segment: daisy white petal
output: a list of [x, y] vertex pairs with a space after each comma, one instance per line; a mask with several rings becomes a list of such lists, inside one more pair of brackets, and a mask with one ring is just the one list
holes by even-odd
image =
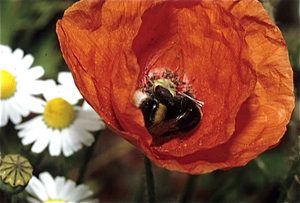
[[48, 91], [45, 91], [44, 90], [43, 95], [47, 101], [48, 101], [56, 97], [60, 97], [61, 96], [59, 92], [57, 91], [57, 87], [55, 81], [51, 79], [45, 81], [45, 89]]
[[35, 198], [28, 196], [26, 198], [28, 202], [33, 203], [41, 203], [41, 201]]
[[61, 136], [62, 136], [60, 131], [56, 129], [54, 131], [53, 129], [53, 133], [50, 141], [49, 148], [49, 152], [51, 156], [59, 156], [61, 153], [62, 143]]
[[83, 144], [87, 146], [91, 146], [91, 145], [94, 141], [95, 140], [94, 136], [90, 133], [89, 132], [82, 130], [80, 130], [77, 132], [81, 134], [80, 139], [80, 140]]
[[[20, 71], [22, 71], [26, 72], [30, 67], [33, 63], [34, 59], [32, 55], [28, 54], [29, 55], [25, 55], [22, 59], [21, 57], [21, 60], [17, 61], [18, 66], [20, 66]], [[24, 53], [21, 49], [22, 53], [22, 57]], [[17, 51], [21, 50], [19, 49], [15, 50]]]
[[[4, 54], [7, 55], [12, 53], [12, 49], [8, 46], [0, 45], [0, 53], [1, 55], [0, 56], [4, 56]], [[2, 60], [2, 57], [1, 58]]]
[[62, 72], [58, 73], [58, 82], [63, 85], [66, 85], [75, 86], [75, 85], [71, 72]]
[[101, 122], [102, 123], [100, 120], [95, 120], [87, 119], [79, 117], [79, 118], [75, 120], [77, 121], [74, 121], [74, 125], [76, 125], [76, 127], [84, 129], [90, 131], [97, 131], [101, 129], [101, 127], [104, 127], [105, 129], [105, 125], [104, 122], [102, 126]]
[[29, 193], [34, 197], [38, 198], [40, 200], [44, 201], [48, 199], [47, 193], [43, 184], [34, 176], [33, 176], [29, 182], [25, 190]]
[[72, 155], [74, 151], [73, 151], [71, 146], [70, 146], [68, 141], [69, 139], [69, 131], [65, 130], [66, 131], [62, 131], [62, 149], [64, 156], [68, 157], [68, 156]]
[[33, 145], [31, 149], [31, 151], [35, 153], [39, 153], [43, 151], [47, 146], [48, 145], [52, 135], [52, 131], [51, 129], [47, 129], [44, 133], [44, 134], [39, 137]]
[[88, 187], [82, 184], [80, 185], [78, 185], [72, 192], [70, 200], [72, 202], [77, 202], [93, 195], [93, 192], [88, 189]]
[[72, 87], [60, 85], [57, 87], [59, 87], [62, 95], [64, 95], [64, 99], [68, 101], [70, 104], [74, 105], [78, 103], [82, 98], [82, 96], [75, 93], [79, 90], [75, 89], [77, 87]]
[[[16, 95], [15, 98], [16, 99], [11, 99], [8, 101], [3, 101], [3, 103], [6, 103], [8, 108], [12, 111], [10, 112], [14, 112], [14, 114], [19, 114], [20, 120], [22, 115], [24, 117], [29, 115], [30, 114], [30, 110], [25, 107], [25, 103], [20, 104], [18, 101], [18, 96], [20, 95]], [[16, 124], [15, 122], [14, 124]]]
[[44, 70], [41, 66], [37, 66], [33, 67], [24, 73], [23, 77], [21, 78], [30, 78], [32, 80], [36, 80], [44, 75], [45, 71]]
[[24, 102], [26, 106], [26, 108], [28, 108], [31, 112], [36, 113], [42, 113], [44, 109], [43, 106], [44, 108], [44, 103], [45, 103], [44, 101], [38, 98], [35, 98], [31, 96], [28, 96], [26, 100], [28, 102], [26, 103]]
[[[23, 137], [27, 136], [28, 133], [31, 133], [32, 129], [28, 128], [29, 129], [24, 129], [18, 132], [18, 137], [21, 138], [25, 138]], [[23, 143], [23, 142], [22, 140], [23, 145], [27, 145]]]
[[43, 116], [37, 116], [33, 118], [32, 119], [17, 125], [14, 127], [18, 130], [23, 129], [23, 130], [28, 129], [36, 128], [36, 127], [42, 123], [43, 123]]
[[[15, 61], [13, 62], [17, 62], [21, 61], [24, 54], [23, 50], [22, 50], [18, 48], [18, 49], [15, 50], [12, 54], [13, 58], [17, 60]], [[23, 68], [24, 67], [28, 67], [26, 66], [20, 66]], [[29, 55], [27, 58], [30, 57]]]
[[74, 141], [73, 141], [70, 143], [73, 150], [75, 152], [80, 151], [78, 150], [82, 149], [83, 145], [82, 144], [78, 138], [75, 138]]
[[21, 140], [23, 141], [21, 141], [24, 146], [25, 144], [25, 146], [30, 144], [34, 142], [38, 139], [40, 135], [38, 133], [34, 132], [32, 132], [36, 130], [31, 130], [27, 133], [29, 133], [29, 135], [25, 137], [23, 137], [25, 138]]
[[33, 82], [28, 82], [26, 85], [26, 90], [23, 91], [26, 91], [28, 94], [35, 95], [41, 94], [41, 92], [45, 91], [46, 87], [45, 86], [45, 81], [36, 80]]
[[71, 191], [75, 189], [76, 185], [74, 181], [70, 180], [67, 180], [64, 185], [64, 187], [61, 195], [63, 195], [66, 200], [69, 201], [70, 201], [70, 200], [72, 197]]
[[43, 132], [45, 131], [47, 127], [42, 123], [42, 118], [43, 117], [39, 116], [34, 118], [33, 119], [21, 124], [16, 126], [16, 129], [21, 129], [18, 134], [19, 139], [20, 138], [24, 138], [22, 140], [22, 144], [25, 145], [27, 145], [35, 141], [41, 136], [41, 132]]
[[66, 140], [69, 144], [69, 145], [72, 149], [73, 152], [75, 152], [82, 148], [82, 143], [81, 145], [80, 139], [77, 138], [81, 136], [79, 135], [78, 135], [76, 131], [72, 130], [72, 126], [69, 131], [69, 136], [66, 136]]
[[[104, 123], [100, 117], [90, 105], [85, 101], [84, 100], [82, 107], [82, 109], [78, 112], [79, 116], [77, 116], [81, 118], [82, 121], [83, 119], [86, 120], [81, 122], [85, 122], [84, 126], [86, 126], [85, 129], [89, 131], [96, 131], [105, 129], [106, 127], [105, 123]], [[87, 122], [89, 123], [86, 123]]]
[[0, 104], [1, 108], [0, 106], [1, 110], [0, 108], [1, 112], [1, 115], [0, 126], [4, 126], [7, 125], [8, 121], [8, 115], [7, 108], [4, 107], [6, 106], [5, 103], [1, 102]]
[[82, 117], [91, 119], [91, 118], [95, 119], [99, 119], [101, 120], [100, 116], [99, 116], [93, 108], [85, 101], [84, 101], [82, 105], [82, 111], [80, 113]]
[[39, 178], [43, 184], [45, 188], [49, 198], [51, 199], [55, 199], [57, 196], [56, 192], [56, 188], [54, 180], [52, 176], [47, 172], [44, 172], [39, 175]]
[[[22, 119], [21, 115], [23, 114], [19, 114], [19, 111], [18, 113], [17, 108], [10, 108], [10, 111], [8, 111], [8, 116], [11, 121], [15, 124], [20, 123]], [[8, 105], [10, 106], [14, 106], [12, 102], [11, 104]], [[26, 115], [30, 114], [29, 113], [29, 112], [25, 114]]]
[[65, 198], [64, 185], [65, 187], [66, 178], [64, 177], [59, 176], [55, 178], [55, 183], [57, 194], [57, 199], [63, 199]]
[[[18, 103], [13, 106], [17, 109], [17, 107], [24, 110], [22, 112], [26, 112], [21, 115], [25, 116], [28, 116], [30, 112], [30, 111], [34, 113], [42, 113], [43, 109], [43, 104], [45, 103], [42, 99], [38, 98], [36, 98], [30, 95], [26, 96], [22, 95], [24, 94], [20, 94], [15, 96], [15, 101], [19, 100], [23, 98], [23, 102], [22, 103]], [[21, 112], [22, 111], [20, 109], [19, 112]], [[16, 102], [12, 102], [13, 104]]]
[[[76, 103], [77, 103], [79, 99], [82, 99], [82, 97], [74, 82], [74, 80], [72, 76], [71, 72], [60, 72], [58, 75], [58, 81], [61, 85], [63, 89], [63, 91], [66, 91], [66, 93], [70, 92], [70, 94], [68, 94], [70, 98], [68, 99], [70, 100]], [[78, 100], [77, 101], [77, 102], [74, 101]]]

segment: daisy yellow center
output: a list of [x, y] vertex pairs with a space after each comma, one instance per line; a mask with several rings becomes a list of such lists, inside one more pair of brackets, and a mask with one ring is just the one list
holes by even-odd
[[5, 70], [1, 70], [1, 99], [6, 99], [10, 97], [14, 94], [16, 90], [16, 86], [17, 84], [14, 76], [9, 72]]
[[75, 110], [71, 104], [62, 98], [60, 96], [59, 98], [55, 98], [47, 102], [44, 112], [43, 117], [44, 115], [44, 120], [47, 125], [52, 128], [61, 129], [65, 128], [72, 124], [76, 116]]
[[49, 199], [49, 200], [44, 201], [44, 203], [66, 203], [66, 201], [53, 199]]

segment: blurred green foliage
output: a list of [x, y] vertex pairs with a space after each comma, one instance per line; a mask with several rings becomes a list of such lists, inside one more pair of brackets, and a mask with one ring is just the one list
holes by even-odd
[[65, 9], [74, 3], [74, 1], [54, 1], [50, 0], [46, 1], [23, 0], [1, 0], [1, 35], [0, 40], [1, 44], [8, 45], [13, 49], [20, 48], [34, 56], [35, 60], [33, 65], [42, 65], [45, 70], [45, 77], [50, 78], [56, 78], [59, 70], [68, 70], [63, 61], [62, 55], [60, 51], [57, 36], [55, 31], [56, 27], [56, 21], [61, 18]]
[[[279, 146], [264, 153], [244, 167], [235, 168], [225, 171], [219, 171], [189, 178], [190, 175], [169, 171], [153, 165], [153, 169], [156, 191], [156, 199], [162, 202], [172, 202], [180, 200], [186, 185], [190, 187], [188, 196], [182, 202], [300, 202], [299, 178], [300, 174], [299, 169], [299, 132], [300, 128], [299, 75], [300, 71], [299, 50], [299, 0], [261, 0], [275, 22], [281, 29], [288, 47], [292, 66], [294, 71], [296, 100], [296, 107], [286, 134]], [[13, 49], [20, 48], [24, 50], [26, 54], [30, 53], [35, 57], [34, 65], [41, 65], [45, 70], [45, 78], [56, 78], [59, 71], [68, 70], [61, 53], [55, 29], [57, 20], [62, 18], [64, 10], [75, 2], [71, 0], [35, 0], [0, 0], [1, 26], [0, 40], [1, 44], [8, 45]], [[141, 153], [121, 138], [110, 133], [102, 133], [97, 144], [95, 154], [89, 166], [96, 169], [88, 171], [86, 180], [93, 188], [97, 192], [97, 196], [104, 202], [118, 202], [131, 201], [142, 202], [147, 201], [145, 190], [145, 179], [143, 170]], [[28, 154], [30, 160], [34, 166], [39, 166], [39, 170], [35, 170], [36, 174], [44, 170], [48, 170], [54, 175], [65, 175], [74, 179], [78, 174], [79, 168], [76, 164], [86, 149], [65, 160], [61, 157], [50, 157], [47, 153], [41, 156], [36, 156], [29, 153], [29, 148], [23, 147], [20, 142], [12, 124], [10, 124], [1, 130], [0, 143], [10, 143], [9, 147], [1, 144], [2, 156], [6, 153], [15, 153]], [[24, 196], [20, 193], [14, 201], [21, 201]]]

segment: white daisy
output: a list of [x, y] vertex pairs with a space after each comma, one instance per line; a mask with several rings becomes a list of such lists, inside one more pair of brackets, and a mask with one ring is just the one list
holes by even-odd
[[0, 108], [1, 112], [0, 127], [5, 126], [8, 122], [9, 119], [15, 124], [21, 123], [22, 117], [28, 116], [32, 112], [36, 113], [42, 109], [41, 102], [42, 104], [42, 100], [33, 96], [34, 95], [41, 94], [43, 90], [43, 81], [37, 79], [44, 75], [44, 70], [41, 66], [37, 66], [30, 68], [34, 60], [33, 56], [28, 54], [24, 56], [24, 52], [20, 49], [16, 49], [13, 53], [10, 47], [2, 45], [0, 45], [0, 59], [1, 81], [1, 95]]
[[75, 95], [73, 96], [77, 98], [82, 98], [82, 97], [74, 82], [74, 80], [72, 76], [71, 72], [60, 72], [58, 75], [58, 83], [60, 83], [63, 87], [64, 85], [63, 91], [68, 91], [65, 93], [70, 94], [69, 92], [72, 91], [71, 95]]
[[[27, 145], [34, 143], [32, 146], [31, 151], [35, 153], [40, 153], [49, 145], [48, 149], [51, 156], [59, 156], [62, 152], [66, 157], [71, 155], [75, 152], [82, 148], [83, 145], [90, 146], [94, 141], [94, 137], [89, 131], [97, 131], [105, 128], [105, 125], [96, 112], [85, 102], [83, 103], [82, 107], [76, 105], [81, 98], [81, 95], [74, 94], [75, 90], [71, 90], [72, 85], [56, 85], [54, 80], [47, 80], [47, 88], [44, 92], [43, 95], [46, 100], [43, 105], [44, 107], [38, 116], [28, 121], [18, 125], [15, 128], [19, 130], [18, 135], [22, 140], [22, 145]], [[70, 91], [65, 91], [67, 86]], [[74, 84], [73, 88], [76, 88]]]
[[53, 202], [51, 203], [58, 202], [98, 202], [98, 199], [86, 199], [92, 197], [93, 193], [86, 185], [82, 184], [76, 186], [76, 183], [70, 179], [68, 180], [64, 177], [59, 176], [54, 179], [48, 172], [44, 172], [39, 175], [39, 179], [34, 176], [32, 178], [29, 182], [25, 190], [31, 195], [26, 198], [30, 202], [36, 203], [41, 202], [48, 203]]

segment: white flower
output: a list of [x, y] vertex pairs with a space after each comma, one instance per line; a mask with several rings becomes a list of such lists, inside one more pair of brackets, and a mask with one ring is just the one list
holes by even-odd
[[67, 95], [68, 93], [69, 95], [71, 90], [73, 92], [70, 94], [74, 95], [74, 97], [80, 98], [82, 97], [79, 91], [76, 87], [71, 72], [60, 72], [58, 75], [58, 82], [64, 87], [62, 91], [66, 91]]
[[[36, 153], [40, 153], [49, 145], [48, 149], [51, 156], [59, 156], [62, 152], [66, 157], [81, 149], [83, 145], [90, 146], [94, 141], [94, 137], [89, 131], [97, 131], [105, 128], [105, 125], [96, 112], [95, 112], [85, 101], [81, 107], [76, 105], [81, 98], [80, 94], [74, 94], [75, 90], [71, 90], [76, 86], [68, 85], [56, 85], [53, 80], [47, 80], [47, 88], [44, 92], [43, 95], [46, 100], [43, 105], [44, 107], [38, 116], [28, 121], [18, 125], [15, 128], [19, 130], [18, 135], [22, 140], [22, 145], [27, 145], [34, 143], [31, 149], [32, 152]], [[68, 86], [69, 91], [65, 91]]]
[[1, 95], [0, 108], [1, 112], [0, 127], [7, 125], [9, 119], [15, 124], [21, 123], [22, 117], [28, 116], [32, 112], [36, 113], [41, 110], [42, 106], [41, 107], [42, 100], [33, 96], [34, 95], [41, 94], [44, 89], [43, 86], [44, 81], [38, 80], [44, 73], [44, 69], [40, 66], [37, 66], [30, 68], [34, 60], [33, 56], [28, 54], [23, 57], [24, 53], [21, 49], [16, 49], [13, 53], [10, 47], [2, 45], [0, 45], [0, 59], [1, 81]]
[[25, 190], [32, 196], [27, 196], [27, 200], [34, 203], [41, 202], [98, 202], [98, 199], [86, 199], [92, 197], [93, 193], [86, 185], [82, 184], [76, 186], [75, 182], [71, 180], [66, 180], [66, 178], [58, 176], [54, 179], [48, 172], [44, 172], [39, 175], [39, 179], [34, 176], [32, 178], [29, 182]]

